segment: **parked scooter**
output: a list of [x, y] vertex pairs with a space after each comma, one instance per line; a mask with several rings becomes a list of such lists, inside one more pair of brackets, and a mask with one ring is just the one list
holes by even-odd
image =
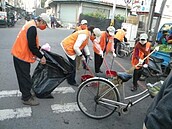
[[156, 76], [163, 77], [167, 77], [170, 72], [172, 68], [172, 61], [169, 62], [167, 66], [162, 65], [162, 64], [164, 60], [164, 59], [157, 58], [153, 56], [150, 56], [149, 60], [148, 67], [143, 67], [143, 70], [142, 75], [140, 79], [141, 80], [143, 81], [144, 80], [149, 77]]

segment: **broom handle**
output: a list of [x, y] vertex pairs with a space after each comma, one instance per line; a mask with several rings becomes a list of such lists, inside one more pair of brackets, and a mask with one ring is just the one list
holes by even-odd
[[[85, 60], [83, 61], [86, 67], [92, 76], [94, 76], [94, 75], [90, 69], [88, 65]], [[90, 60], [89, 58], [88, 60]], [[85, 69], [85, 71], [86, 71], [86, 70]]]
[[[143, 61], [147, 59], [150, 55], [154, 53], [156, 50], [154, 49], [153, 51], [146, 56], [143, 60]], [[135, 67], [139, 66], [141, 64], [138, 63]]]
[[111, 69], [112, 71], [112, 67], [114, 60], [114, 55], [111, 63], [110, 71]]
[[103, 60], [105, 64], [105, 65], [109, 72], [112, 78], [112, 74], [109, 68], [105, 59], [105, 56]]

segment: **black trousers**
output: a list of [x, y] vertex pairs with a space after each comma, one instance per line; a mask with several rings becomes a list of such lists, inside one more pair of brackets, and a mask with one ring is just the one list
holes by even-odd
[[13, 60], [16, 73], [18, 81], [19, 88], [21, 93], [22, 93], [22, 100], [27, 101], [32, 96], [30, 92], [32, 87], [32, 80], [30, 74], [30, 63], [23, 61], [13, 56]]
[[136, 87], [138, 86], [137, 82], [140, 78], [143, 70], [142, 68], [138, 69], [135, 69], [133, 75], [133, 86]]
[[101, 66], [103, 62], [103, 58], [98, 54], [94, 52], [94, 58], [95, 62], [94, 60], [95, 69], [95, 73], [99, 73], [100, 69]]
[[72, 85], [76, 83], [75, 79], [76, 75], [76, 60], [72, 60], [71, 58], [66, 55], [69, 61], [73, 66], [74, 69], [72, 73], [68, 78], [67, 76], [67, 82]]
[[116, 53], [117, 44], [121, 42], [117, 39], [115, 37], [114, 39], [114, 43], [115, 55]]

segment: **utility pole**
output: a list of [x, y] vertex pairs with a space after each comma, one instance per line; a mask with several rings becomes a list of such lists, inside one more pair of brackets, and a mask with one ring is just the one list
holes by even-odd
[[150, 37], [151, 30], [152, 26], [152, 23], [154, 15], [156, 3], [156, 0], [151, 0], [150, 11], [149, 9], [150, 14], [149, 12], [148, 22], [148, 26], [146, 30], [146, 34], [147, 32], [149, 39]]
[[[148, 18], [148, 27], [146, 31], [148, 35], [149, 39], [152, 33], [151, 28], [152, 30], [152, 24], [155, 10], [156, 2], [156, 0], [152, 0], [151, 3], [150, 10], [150, 14]], [[163, 0], [161, 4], [159, 15], [157, 19], [153, 35], [152, 36], [152, 43], [154, 44], [156, 40], [156, 37], [158, 30], [161, 19], [165, 5], [167, 0]]]
[[113, 3], [113, 8], [111, 20], [110, 26], [114, 26], [114, 19], [116, 6], [116, 0], [114, 0]]
[[168, 0], [163, 0], [161, 6], [160, 10], [160, 14], [158, 18], [155, 26], [154, 33], [152, 37], [152, 39], [153, 45], [155, 43], [156, 39], [159, 26], [162, 16], [164, 8], [166, 4], [166, 1]]

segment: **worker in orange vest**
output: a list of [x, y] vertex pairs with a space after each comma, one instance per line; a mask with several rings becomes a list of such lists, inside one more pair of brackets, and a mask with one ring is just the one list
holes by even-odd
[[92, 40], [93, 44], [94, 56], [95, 62], [94, 66], [95, 64], [95, 73], [102, 73], [102, 70], [101, 72], [100, 68], [103, 62], [104, 55], [106, 52], [106, 54], [110, 52], [113, 52], [113, 56], [117, 57], [116, 56], [116, 54], [114, 52], [114, 38], [115, 28], [113, 26], [109, 26], [106, 31], [102, 31], [101, 33], [100, 29], [96, 28], [93, 31], [96, 37], [96, 38]]
[[[87, 24], [88, 26], [88, 24], [87, 20], [83, 19], [82, 21], [81, 19], [81, 22], [79, 26], [77, 27], [76, 28], [74, 32], [81, 30], [84, 30], [88, 28]], [[79, 69], [81, 60], [80, 59], [82, 58], [76, 57], [76, 67], [78, 71]], [[82, 62], [83, 68], [86, 69], [87, 69], [85, 64], [86, 63]], [[87, 63], [87, 57], [82, 49], [82, 54], [85, 56], [86, 60]]]
[[32, 87], [32, 80], [30, 74], [30, 65], [35, 62], [37, 57], [40, 58], [40, 63], [42, 64], [46, 64], [46, 60], [39, 50], [40, 46], [39, 47], [39, 42], [37, 34], [37, 28], [39, 28], [41, 30], [45, 30], [48, 25], [49, 27], [50, 20], [49, 16], [47, 14], [43, 13], [36, 19], [38, 20], [32, 20], [28, 22], [23, 26], [18, 35], [14, 43], [12, 48], [11, 53], [13, 56], [14, 65], [18, 81], [20, 91], [22, 94], [22, 100], [23, 104], [28, 105], [34, 106], [39, 105], [39, 102], [37, 102], [30, 92]]
[[116, 32], [114, 39], [114, 44], [115, 54], [116, 52], [116, 48], [118, 43], [120, 43], [124, 41], [125, 42], [127, 42], [127, 38], [125, 37], [127, 30], [124, 28], [120, 29], [119, 28]]
[[87, 20], [83, 19], [82, 21], [81, 19], [81, 22], [79, 26], [77, 27], [76, 27], [75, 31], [82, 30], [83, 30], [87, 29], [88, 25], [87, 27], [88, 23]]
[[82, 53], [82, 50], [84, 50], [85, 54], [90, 57], [90, 52], [87, 45], [88, 45], [89, 40], [90, 36], [94, 34], [93, 31], [94, 27], [93, 26], [89, 27], [87, 28], [89, 29], [77, 31], [73, 33], [64, 39], [61, 43], [61, 45], [69, 61], [73, 66], [73, 72], [67, 79], [68, 84], [72, 85], [73, 86], [78, 86], [78, 85], [75, 79], [76, 73], [76, 58], [78, 55], [81, 59], [81, 60], [85, 61], [85, 58]]
[[[140, 38], [139, 38], [140, 40], [136, 43], [135, 48], [134, 47], [131, 63], [133, 67], [134, 65], [135, 69], [133, 75], [133, 85], [131, 89], [131, 91], [136, 91], [138, 86], [137, 82], [141, 76], [142, 72], [142, 67], [147, 67], [148, 65], [149, 58], [148, 57], [145, 61], [143, 60], [145, 56], [146, 57], [150, 52], [151, 48], [151, 44], [152, 43], [148, 42], [148, 38], [147, 34], [143, 33], [144, 34], [140, 34]], [[139, 66], [135, 67], [138, 63], [139, 63]]]

